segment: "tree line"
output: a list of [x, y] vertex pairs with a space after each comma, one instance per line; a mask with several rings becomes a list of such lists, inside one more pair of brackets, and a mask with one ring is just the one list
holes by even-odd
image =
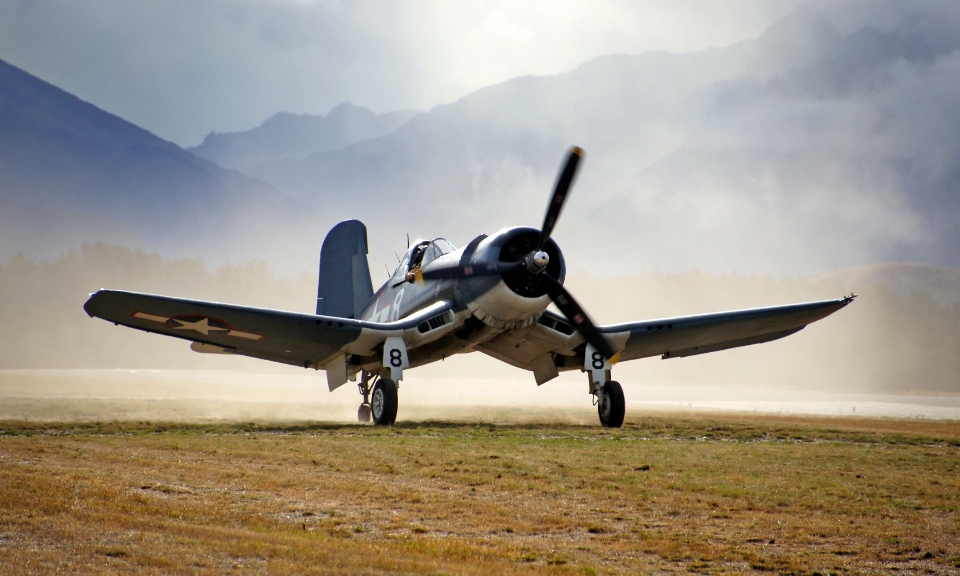
[[[88, 317], [81, 307], [89, 294], [103, 287], [310, 313], [314, 309], [317, 275], [307, 273], [295, 278], [277, 276], [263, 260], [211, 268], [200, 259], [167, 259], [160, 255], [108, 244], [90, 244], [69, 252], [51, 262], [35, 262], [21, 254], [0, 265], [0, 369], [121, 368], [291, 370], [262, 361], [191, 353], [185, 342], [122, 328]], [[782, 341], [685, 359], [640, 361], [629, 366], [639, 377], [708, 384], [717, 383], [882, 392], [960, 392], [960, 304], [938, 305], [925, 291], [899, 294], [883, 285], [859, 286], [856, 303]], [[654, 273], [604, 279], [581, 272], [568, 275], [567, 284], [599, 322], [608, 323], [676, 316], [838, 297], [845, 291], [837, 282], [796, 277], [713, 275], [696, 272]]]

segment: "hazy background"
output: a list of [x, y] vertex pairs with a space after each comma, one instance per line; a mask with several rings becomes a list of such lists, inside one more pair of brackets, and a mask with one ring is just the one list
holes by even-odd
[[[313, 310], [319, 247], [327, 230], [343, 218], [360, 218], [369, 228], [373, 284], [382, 282], [411, 237], [445, 236], [458, 245], [508, 225], [538, 225], [565, 149], [577, 143], [588, 153], [555, 237], [568, 260], [568, 286], [599, 322], [614, 322], [861, 294], [854, 306], [783, 341], [689, 359], [641, 361], [617, 367], [622, 381], [870, 392], [960, 393], [960, 4], [947, 1], [532, 2], [406, 3], [277, 1], [241, 2], [0, 1], [0, 369], [190, 368], [302, 375], [303, 371], [240, 358], [216, 358], [190, 353], [185, 344], [89, 320], [80, 308], [88, 293], [103, 286], [304, 311]], [[428, 378], [488, 377], [503, 382], [530, 376], [477, 354], [429, 370]]]
[[[208, 131], [246, 130], [276, 112], [323, 114], [345, 100], [383, 112], [404, 108], [426, 109], [453, 101], [477, 89], [521, 75], [564, 73], [595, 57], [617, 53], [635, 54], [652, 50], [688, 52], [731, 43], [758, 35], [768, 24], [801, 3], [797, 1], [653, 2], [523, 2], [478, 1], [469, 3], [278, 0], [130, 2], [111, 0], [86, 2], [6, 0], [0, 4], [0, 53], [4, 59], [183, 147], [197, 144]], [[855, 14], [863, 21], [887, 25], [909, 9], [907, 2], [846, 4], [840, 11]]]

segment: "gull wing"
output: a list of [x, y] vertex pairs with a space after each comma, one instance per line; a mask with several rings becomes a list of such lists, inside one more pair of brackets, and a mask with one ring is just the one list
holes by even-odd
[[608, 337], [619, 352], [621, 361], [660, 355], [663, 359], [689, 356], [771, 341], [793, 334], [813, 322], [821, 319], [848, 305], [856, 296], [852, 295], [839, 299], [796, 304], [654, 320], [598, 327], [601, 333]]
[[[597, 327], [619, 353], [619, 361], [655, 356], [666, 358], [684, 357], [775, 340], [795, 333], [810, 323], [828, 316], [851, 302], [852, 296], [839, 299], [764, 308], [751, 309], [602, 326]], [[582, 368], [584, 339], [564, 317], [547, 310], [535, 325], [507, 331], [475, 347], [481, 352], [520, 368], [534, 371], [540, 384], [556, 376], [559, 370]]]
[[[436, 303], [402, 320], [386, 323], [376, 323], [336, 317], [288, 312], [122, 291], [101, 290], [91, 295], [84, 307], [88, 315], [133, 328], [192, 341], [196, 351], [233, 353], [297, 366], [319, 368], [346, 353], [367, 356], [376, 354], [376, 347], [392, 336], [402, 336], [410, 345], [415, 346], [440, 336], [449, 323], [435, 331], [429, 321], [439, 316], [452, 321], [451, 303], [445, 301]], [[424, 331], [424, 321], [431, 330]]]

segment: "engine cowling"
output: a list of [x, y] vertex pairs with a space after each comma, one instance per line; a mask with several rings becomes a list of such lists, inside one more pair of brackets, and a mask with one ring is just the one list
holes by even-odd
[[[526, 267], [521, 266], [500, 275], [485, 276], [468, 279], [465, 284], [464, 296], [468, 307], [480, 320], [491, 326], [504, 329], [514, 329], [534, 324], [551, 301], [547, 293], [547, 285], [540, 274], [531, 273]], [[479, 267], [491, 262], [512, 263], [520, 262], [536, 249], [540, 231], [526, 226], [501, 230], [479, 244], [470, 259], [472, 265]], [[562, 254], [555, 242], [551, 238], [542, 249], [550, 258], [545, 270], [562, 283], [565, 276], [565, 266]]]

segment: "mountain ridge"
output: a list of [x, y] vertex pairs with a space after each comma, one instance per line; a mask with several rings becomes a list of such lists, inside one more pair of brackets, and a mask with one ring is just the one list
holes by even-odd
[[[527, 141], [540, 139], [542, 149], [529, 158], [546, 162], [573, 140], [589, 151], [604, 153], [604, 131], [624, 132], [637, 126], [606, 115], [591, 115], [590, 129], [563, 126], [563, 119], [585, 108], [582, 104], [603, 97], [615, 102], [621, 91], [629, 98], [642, 89], [649, 90], [645, 119], [672, 106], [654, 90], [671, 81], [688, 93], [731, 75], [739, 76], [749, 71], [764, 77], [803, 61], [810, 63], [822, 54], [816, 43], [804, 42], [802, 38], [804, 29], [813, 28], [817, 36], [839, 35], [826, 18], [807, 9], [802, 9], [779, 21], [758, 38], [723, 48], [713, 48], [687, 54], [649, 52], [636, 55], [613, 55], [597, 57], [569, 72], [545, 76], [522, 76], [479, 89], [451, 103], [437, 106], [397, 131], [371, 142], [356, 143], [340, 151], [318, 152], [300, 160], [288, 159], [263, 163], [253, 168], [250, 173], [304, 198], [299, 192], [314, 187], [311, 182], [324, 179], [324, 170], [338, 171], [338, 167], [322, 167], [311, 170], [310, 164], [335, 164], [352, 150], [368, 158], [380, 145], [394, 150], [407, 148], [409, 142], [395, 143], [414, 130], [437, 138], [441, 129], [454, 138], [470, 130], [480, 131], [483, 135], [500, 132], [509, 138], [520, 125]], [[801, 45], [804, 55], [793, 55], [776, 65], [768, 61], [779, 58], [770, 54], [777, 44]], [[717, 72], [718, 55], [731, 52], [748, 56], [747, 62], [734, 62], [734, 72]], [[579, 75], [587, 79], [577, 85], [587, 90], [571, 91], [563, 84]], [[362, 179], [370, 178], [369, 172], [362, 171], [355, 174]], [[566, 94], [575, 94], [572, 104]], [[616, 76], [612, 90], [610, 76]], [[430, 160], [421, 158], [422, 163], [433, 164]], [[678, 110], [669, 110], [675, 116]]]
[[[264, 162], [250, 172], [312, 206], [336, 204], [347, 211], [401, 220], [410, 229], [431, 229], [436, 236], [458, 231], [423, 208], [454, 200], [465, 219], [490, 231], [506, 224], [535, 224], [565, 147], [576, 143], [588, 152], [564, 226], [592, 232], [573, 234], [571, 257], [615, 270], [624, 260], [596, 247], [628, 245], [647, 247], [631, 264], [634, 270], [660, 267], [819, 273], [873, 261], [910, 260], [960, 267], [960, 210], [939, 210], [960, 204], [954, 191], [960, 164], [960, 148], [948, 135], [960, 130], [953, 116], [937, 117], [935, 109], [960, 105], [960, 83], [951, 76], [960, 33], [937, 19], [910, 18], [888, 33], [865, 28], [843, 35], [821, 14], [803, 7], [775, 23], [756, 38], [725, 47], [678, 55], [663, 52], [599, 57], [563, 74], [519, 77], [475, 91], [454, 102], [434, 107], [388, 135], [308, 157]], [[816, 84], [826, 71], [838, 76], [853, 72], [864, 36], [891, 38], [893, 54], [877, 61], [886, 82], [866, 83], [862, 91], [819, 94]], [[940, 133], [939, 164], [930, 161], [933, 142], [922, 137], [917, 117]], [[383, 199], [403, 198], [400, 206], [379, 207]], [[520, 215], [511, 221], [502, 220], [502, 213]], [[784, 90], [790, 82], [798, 83], [799, 90]], [[943, 100], [921, 106], [922, 98]], [[929, 35], [928, 48], [916, 47]], [[924, 59], [896, 56], [922, 54]]]
[[[0, 202], [49, 206], [97, 215], [116, 238], [131, 230], [153, 249], [172, 249], [171, 255], [270, 256], [312, 267], [324, 232], [341, 219], [361, 218], [370, 225], [372, 267], [393, 259], [382, 238], [402, 238], [409, 232], [466, 243], [477, 233], [512, 225], [537, 225], [565, 148], [574, 143], [588, 150], [563, 225], [556, 234], [571, 265], [627, 273], [654, 268], [814, 274], [875, 262], [901, 260], [960, 267], [960, 142], [960, 120], [948, 112], [960, 106], [960, 36], [946, 18], [909, 18], [887, 33], [865, 28], [843, 35], [821, 13], [800, 8], [751, 40], [689, 54], [603, 55], [561, 75], [516, 77], [412, 117], [386, 134], [306, 156], [260, 162], [248, 170], [255, 180], [208, 162], [122, 122], [98, 133], [81, 116], [65, 126], [53, 111], [25, 112], [14, 120], [42, 125], [30, 134], [7, 130], [0, 137]], [[881, 81], [859, 82], [855, 91], [820, 88], [860, 72]], [[879, 38], [892, 38], [888, 52], [860, 57]], [[10, 122], [10, 98], [0, 93], [0, 122]], [[268, 127], [300, 118], [279, 113], [264, 123]]]
[[214, 162], [222, 166], [245, 172], [262, 162], [287, 158], [300, 158], [316, 152], [337, 150], [361, 140], [378, 137], [391, 132], [420, 112], [410, 109], [406, 109], [377, 115], [367, 108], [345, 102], [333, 108], [327, 115], [292, 114], [285, 112], [275, 114], [256, 127], [246, 131], [226, 133], [210, 132], [201, 144], [187, 149], [191, 153]]
[[[271, 186], [198, 157], [125, 120], [80, 99], [0, 59], [0, 203], [4, 204], [0, 225], [29, 236], [11, 239], [5, 233], [0, 250], [5, 257], [25, 247], [48, 256], [71, 246], [61, 242], [86, 235], [86, 241], [131, 238], [144, 247], [181, 255], [201, 253], [211, 259], [220, 251], [225, 259], [238, 258], [244, 251], [255, 257], [278, 252], [281, 243], [270, 239], [278, 234], [273, 220], [293, 223], [311, 219], [312, 211]], [[264, 237], [263, 250], [236, 249], [237, 233]], [[65, 236], [57, 233], [64, 228], [73, 231]], [[43, 212], [57, 220], [46, 222]], [[34, 223], [24, 231], [23, 222]]]

